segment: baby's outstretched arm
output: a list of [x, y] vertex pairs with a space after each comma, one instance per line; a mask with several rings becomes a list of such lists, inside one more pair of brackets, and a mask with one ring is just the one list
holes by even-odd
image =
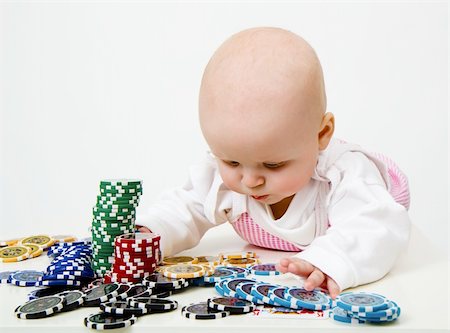
[[292, 257], [290, 258], [282, 258], [277, 266], [277, 270], [283, 273], [289, 272], [296, 275], [307, 278], [306, 279], [304, 284], [304, 288], [309, 291], [311, 291], [317, 287], [321, 287], [328, 290], [331, 297], [334, 299], [339, 295], [340, 289], [336, 282], [332, 278], [328, 276], [319, 269], [310, 263], [304, 260], [298, 258]]

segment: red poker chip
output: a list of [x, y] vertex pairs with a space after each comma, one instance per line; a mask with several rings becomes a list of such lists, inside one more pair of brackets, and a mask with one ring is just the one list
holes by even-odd
[[153, 244], [156, 240], [160, 241], [160, 236], [152, 233], [128, 233], [116, 237], [116, 242], [119, 243], [141, 244]]
[[125, 250], [128, 249], [151, 249], [155, 247], [153, 243], [144, 244], [126, 243], [121, 243], [116, 240], [115, 242], [115, 246]]
[[148, 272], [131, 274], [127, 274], [120, 272], [110, 272], [111, 278], [130, 278], [137, 279], [141, 278], [141, 279], [152, 274], [154, 272]]
[[114, 264], [112, 267], [114, 272], [119, 271], [126, 270], [145, 271], [154, 270], [156, 267], [156, 265], [141, 266], [123, 265]]
[[135, 252], [119, 251], [115, 250], [114, 253], [123, 257], [127, 256], [134, 257], [154, 257], [154, 255], [152, 251]]
[[142, 270], [147, 271], [154, 270], [156, 269], [156, 265], [144, 266], [140, 266], [122, 265], [114, 265], [112, 266], [111, 266], [113, 271], [116, 272], [123, 270], [133, 270], [140, 271]]
[[134, 283], [132, 284], [140, 283], [142, 280], [142, 278], [111, 278], [111, 282], [122, 283]]
[[156, 264], [156, 261], [152, 259], [146, 260], [124, 260], [121, 258], [115, 258], [113, 264], [124, 265], [131, 265], [139, 267], [147, 266], [148, 265], [152, 265]]
[[155, 256], [151, 255], [143, 254], [145, 255], [139, 255], [135, 254], [131, 255], [125, 255], [117, 253], [114, 253], [115, 257], [120, 259], [127, 260], [138, 260], [143, 261], [148, 260], [152, 260], [156, 261], [156, 260]]

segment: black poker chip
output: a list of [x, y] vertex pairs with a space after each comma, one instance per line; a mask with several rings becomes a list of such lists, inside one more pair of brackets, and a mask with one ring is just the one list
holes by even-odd
[[209, 307], [208, 306], [207, 302], [200, 302], [198, 303], [193, 303], [182, 308], [182, 315], [187, 318], [192, 319], [205, 320], [222, 318], [231, 314], [227, 311], [216, 310]]
[[103, 313], [92, 314], [84, 319], [84, 323], [86, 327], [99, 330], [110, 329], [123, 328], [128, 327], [134, 324], [137, 320], [136, 316], [132, 315], [123, 315], [119, 316], [108, 313], [102, 312]]
[[230, 312], [232, 314], [239, 314], [250, 313], [256, 309], [256, 305], [250, 301], [241, 299], [234, 297], [217, 297], [213, 298], [207, 300], [207, 306], [215, 310], [226, 311]]
[[85, 294], [83, 292], [75, 290], [71, 290], [73, 291], [65, 291], [58, 294], [57, 295], [57, 296], [61, 296], [65, 298], [66, 301], [63, 307], [60, 311], [61, 312], [66, 312], [74, 310], [80, 307], [81, 307], [84, 302], [85, 298]]
[[99, 306], [103, 302], [108, 302], [111, 298], [115, 297], [119, 294], [119, 290], [120, 284], [116, 283], [112, 283], [110, 284], [105, 284], [99, 285], [91, 289], [85, 290], [85, 301], [83, 305], [90, 307], [95, 307]]
[[141, 316], [150, 313], [151, 310], [150, 310], [146, 308], [142, 308], [130, 306], [126, 301], [119, 301], [117, 302], [109, 302], [100, 304], [100, 308], [103, 312], [115, 315], [130, 315]]
[[143, 278], [142, 283], [147, 286], [150, 287], [155, 288], [153, 287], [159, 288], [170, 289], [174, 288], [179, 287], [185, 284], [186, 280], [182, 278], [178, 279], [169, 278], [158, 272], [156, 272], [152, 274]]
[[132, 284], [130, 289], [128, 292], [128, 297], [149, 297], [152, 293], [152, 289], [142, 284]]
[[36, 319], [43, 318], [51, 316], [60, 311], [64, 306], [66, 301], [65, 297], [53, 295], [51, 296], [47, 296], [28, 301], [24, 304], [19, 306], [15, 309], [15, 313], [17, 318], [24, 319]]
[[128, 299], [128, 304], [133, 307], [145, 308], [154, 312], [163, 312], [175, 310], [178, 306], [178, 302], [174, 300], [166, 299], [162, 298], [142, 297], [132, 298]]

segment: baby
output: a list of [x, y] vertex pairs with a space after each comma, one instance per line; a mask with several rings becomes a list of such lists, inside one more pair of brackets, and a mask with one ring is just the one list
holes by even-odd
[[208, 62], [202, 80], [199, 98], [199, 116], [202, 132], [211, 151], [205, 162], [191, 169], [190, 180], [184, 187], [166, 194], [150, 208], [147, 215], [138, 216], [137, 222], [142, 228], [160, 234], [163, 256], [172, 255], [196, 245], [208, 229], [228, 221], [242, 238], [257, 246], [298, 253], [280, 261], [277, 266], [279, 271], [293, 273], [305, 278], [304, 286], [308, 291], [320, 286], [326, 288], [334, 299], [343, 289], [375, 281], [383, 277], [393, 266], [397, 257], [406, 247], [409, 238], [410, 222], [407, 212], [409, 195], [406, 179], [391, 160], [366, 152], [360, 147], [333, 138], [335, 123], [334, 115], [326, 111], [326, 98], [322, 69], [314, 50], [305, 40], [291, 32], [276, 28], [254, 28], [237, 33], [223, 43]]

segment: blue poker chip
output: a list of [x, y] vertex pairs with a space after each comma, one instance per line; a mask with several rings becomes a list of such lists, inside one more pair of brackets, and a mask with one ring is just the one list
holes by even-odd
[[216, 282], [215, 287], [215, 289], [219, 295], [224, 296], [228, 296], [225, 292], [223, 288], [223, 284], [227, 281], [227, 279], [223, 279], [225, 280], [222, 280], [218, 282]]
[[[279, 286], [281, 287], [274, 288], [269, 290], [269, 295], [268, 295], [272, 305], [286, 307], [286, 308], [290, 308], [291, 307], [291, 303], [287, 301], [285, 297], [286, 295], [287, 287]], [[300, 307], [296, 307], [296, 309], [303, 309]]]
[[336, 300], [336, 304], [341, 308], [347, 311], [356, 312], [376, 312], [381, 310], [385, 310], [389, 308], [389, 300], [384, 296], [372, 293], [364, 292], [347, 292], [339, 295]]
[[269, 294], [270, 290], [280, 287], [281, 286], [277, 285], [266, 283], [259, 282], [255, 284], [252, 287], [250, 292], [252, 296], [261, 301], [262, 303], [270, 305], [274, 305], [272, 300], [270, 299]]
[[81, 286], [81, 281], [77, 280], [42, 280], [44, 281], [39, 281], [35, 282], [35, 285], [38, 286]]
[[369, 320], [370, 318], [374, 318], [374, 319], [386, 317], [399, 316], [401, 311], [400, 307], [393, 301], [389, 301], [389, 305], [388, 309], [371, 312], [350, 312], [351, 314], [360, 318]]
[[194, 278], [189, 280], [189, 284], [193, 286], [204, 287], [211, 287], [215, 286], [215, 282], [209, 282], [205, 281], [204, 277], [197, 277], [199, 278]]
[[247, 300], [256, 304], [264, 304], [264, 302], [251, 294], [251, 290], [253, 286], [258, 282], [255, 281], [253, 282], [246, 282], [239, 284], [236, 288], [236, 297], [238, 298]]
[[303, 308], [311, 310], [326, 310], [331, 308], [332, 303], [332, 299], [326, 294], [318, 290], [308, 291], [303, 288], [293, 287], [288, 289], [285, 294], [285, 297], [288, 302], [290, 302], [290, 307], [295, 309], [299, 308]]
[[282, 273], [278, 271], [277, 272], [275, 264], [271, 263], [266, 263], [268, 264], [258, 264], [254, 265], [249, 268], [250, 273], [256, 275], [270, 276], [279, 275]]
[[338, 307], [334, 307], [330, 313], [330, 318], [338, 322], [350, 324], [365, 324], [366, 322], [367, 321], [354, 317], [350, 316], [346, 311]]
[[207, 282], [215, 283], [220, 281], [224, 279], [232, 278], [236, 278], [238, 274], [234, 271], [225, 267], [216, 267], [213, 274], [212, 275], [203, 277], [204, 281]]
[[232, 297], [235, 297], [236, 293], [236, 288], [240, 283], [247, 282], [252, 282], [256, 281], [254, 279], [240, 278], [233, 278], [225, 281], [222, 286], [223, 289], [225, 294]]
[[11, 275], [11, 282], [9, 283], [13, 284], [17, 286], [28, 287], [35, 286], [38, 279], [42, 277], [45, 274], [41, 271], [29, 270], [22, 270], [24, 271], [19, 271]]
[[11, 283], [11, 278], [12, 274], [16, 273], [18, 271], [2, 271], [4, 272], [0, 272], [0, 283]]
[[226, 266], [226, 268], [230, 270], [235, 272], [236, 274], [236, 278], [245, 278], [248, 274], [249, 276], [249, 271], [245, 268], [234, 266]]

